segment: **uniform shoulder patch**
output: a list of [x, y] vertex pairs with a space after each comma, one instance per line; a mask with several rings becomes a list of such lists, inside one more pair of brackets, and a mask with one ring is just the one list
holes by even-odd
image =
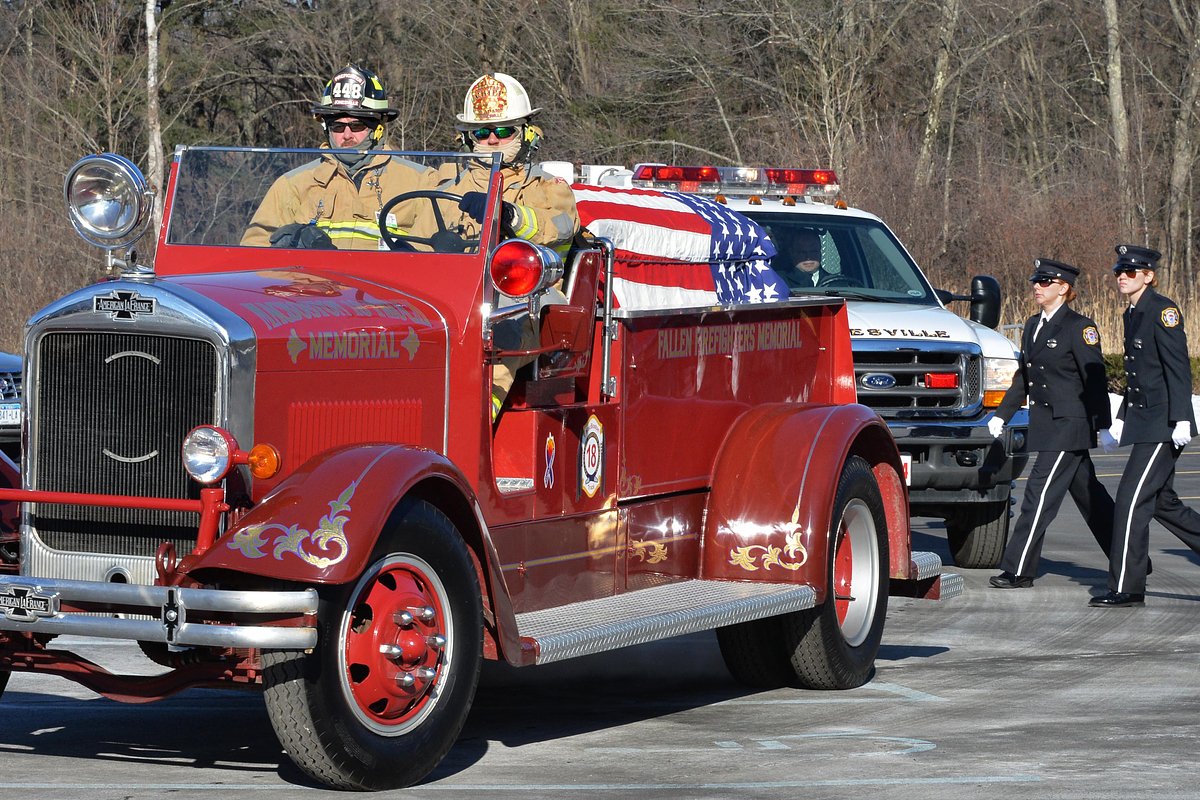
[[1100, 339], [1097, 328], [1093, 326], [1088, 326], [1083, 329], [1082, 334], [1084, 342], [1089, 345], [1094, 346], [1098, 344]]
[[1163, 309], [1161, 313], [1161, 319], [1164, 326], [1170, 328], [1176, 327], [1180, 324], [1181, 318], [1180, 311], [1174, 306]]

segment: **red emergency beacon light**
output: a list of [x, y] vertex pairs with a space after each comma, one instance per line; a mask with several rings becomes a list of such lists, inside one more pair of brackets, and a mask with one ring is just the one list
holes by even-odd
[[958, 386], [958, 375], [954, 373], [926, 373], [924, 377], [926, 387], [938, 389], [956, 389]]
[[551, 286], [563, 277], [563, 266], [560, 257], [551, 249], [520, 239], [513, 239], [499, 245], [492, 254], [489, 266], [489, 273], [497, 291], [514, 298], [523, 298]]
[[840, 195], [840, 186], [835, 172], [831, 170], [784, 168], [689, 166], [654, 164], [639, 164], [633, 170], [632, 185], [639, 188], [664, 189], [694, 193], [733, 196], [784, 196], [834, 204]]

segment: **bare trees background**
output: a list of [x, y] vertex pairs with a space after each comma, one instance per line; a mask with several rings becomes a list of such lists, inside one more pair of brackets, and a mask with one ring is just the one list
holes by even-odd
[[544, 109], [545, 157], [582, 162], [756, 163], [834, 167], [850, 202], [879, 214], [893, 226], [937, 284], [962, 293], [972, 273], [994, 273], [1006, 290], [1005, 322], [1017, 322], [1030, 312], [1025, 278], [1038, 254], [1059, 258], [1083, 267], [1081, 309], [1096, 316], [1109, 343], [1117, 341], [1116, 301], [1108, 271], [1117, 241], [1149, 243], [1167, 254], [1163, 290], [1183, 303], [1194, 339], [1200, 313], [1193, 269], [1200, 237], [1196, 173], [1200, 152], [1200, 4], [1193, 0], [412, 0], [0, 0], [0, 101], [0, 271], [7, 301], [0, 313], [0, 348], [20, 349], [20, 325], [35, 309], [67, 290], [100, 277], [101, 257], [78, 242], [65, 219], [61, 186], [66, 169], [84, 152], [109, 150], [131, 156], [156, 182], [163, 153], [182, 143], [262, 145], [317, 143], [307, 110], [332, 71], [353, 61], [380, 72], [401, 115], [389, 131], [396, 147], [450, 150], [452, 122], [468, 83], [483, 70], [498, 69], [517, 76]]

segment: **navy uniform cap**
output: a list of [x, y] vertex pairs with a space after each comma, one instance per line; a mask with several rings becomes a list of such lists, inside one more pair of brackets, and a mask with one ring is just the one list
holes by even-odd
[[1046, 279], [1055, 279], [1060, 280], [1068, 285], [1073, 285], [1079, 274], [1079, 269], [1072, 265], [1062, 262], [1046, 258], [1039, 258], [1034, 261], [1034, 271], [1030, 278], [1031, 282]]
[[1132, 244], [1120, 244], [1115, 249], [1118, 257], [1113, 269], [1114, 273], [1127, 269], [1159, 270], [1158, 261], [1161, 257], [1161, 253], [1154, 249]]

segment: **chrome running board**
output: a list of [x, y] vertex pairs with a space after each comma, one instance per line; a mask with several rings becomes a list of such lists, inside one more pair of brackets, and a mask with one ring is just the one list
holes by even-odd
[[816, 598], [814, 590], [806, 585], [700, 580], [688, 580], [647, 589], [516, 615], [519, 635], [534, 645], [537, 664], [548, 663], [814, 607]]

